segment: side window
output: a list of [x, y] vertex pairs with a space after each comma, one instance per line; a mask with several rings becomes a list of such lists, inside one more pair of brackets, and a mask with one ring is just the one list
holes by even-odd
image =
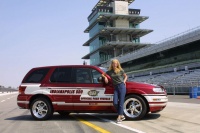
[[72, 68], [56, 68], [52, 75], [51, 74], [50, 82], [59, 83], [70, 83], [71, 81], [71, 74]]
[[102, 73], [100, 73], [94, 69], [86, 68], [77, 68], [76, 67], [75, 72], [74, 76], [75, 74], [75, 79], [76, 83], [98, 83], [98, 80], [97, 80], [99, 76], [100, 78], [101, 74]]
[[76, 78], [75, 82], [78, 83], [93, 83], [92, 79], [91, 75], [92, 77], [91, 72], [89, 68], [76, 68], [75, 71], [75, 80]]
[[48, 72], [49, 70], [49, 68], [41, 68], [43, 69], [38, 69], [29, 74], [27, 78], [22, 82], [24, 83], [40, 83], [44, 78]]

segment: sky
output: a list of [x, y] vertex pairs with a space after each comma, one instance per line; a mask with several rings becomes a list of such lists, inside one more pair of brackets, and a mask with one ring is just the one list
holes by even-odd
[[[89, 53], [89, 47], [82, 46], [89, 38], [89, 34], [83, 32], [89, 25], [87, 18], [91, 12], [92, 9], [99, 0], [0, 0], [0, 85], [7, 87], [9, 86], [14, 87], [18, 87], [26, 73], [32, 68], [35, 67], [57, 65], [61, 65], [82, 64], [84, 60], [80, 59], [85, 55]], [[155, 31], [141, 38], [141, 42], [155, 43], [162, 40], [194, 28], [200, 26], [200, 19], [199, 10], [200, 0], [136, 0], [128, 7], [134, 9], [141, 9], [140, 16], [148, 16], [149, 18], [140, 25], [140, 28], [145, 29], [151, 29]]]

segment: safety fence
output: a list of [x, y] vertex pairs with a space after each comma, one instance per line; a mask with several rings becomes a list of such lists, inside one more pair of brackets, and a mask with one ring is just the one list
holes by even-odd
[[165, 87], [165, 88], [167, 92], [167, 94], [172, 95], [189, 95], [190, 98], [200, 98], [200, 87], [196, 87], [198, 86], [194, 87]]

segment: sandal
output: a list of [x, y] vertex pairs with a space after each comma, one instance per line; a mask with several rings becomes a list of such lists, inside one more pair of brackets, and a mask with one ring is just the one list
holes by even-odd
[[116, 123], [119, 124], [123, 121], [121, 119], [117, 119]]
[[121, 119], [122, 121], [126, 119], [125, 116], [122, 116]]

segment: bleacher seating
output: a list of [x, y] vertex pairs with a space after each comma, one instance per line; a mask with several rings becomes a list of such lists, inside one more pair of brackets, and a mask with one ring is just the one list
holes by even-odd
[[143, 76], [138, 76], [130, 77], [129, 79], [130, 81], [143, 82], [147, 83], [160, 85], [165, 87], [166, 88], [168, 93], [174, 93], [176, 90], [176, 93], [184, 93], [184, 94], [189, 92], [189, 89], [196, 86], [200, 86], [200, 69], [194, 69], [192, 70], [187, 70], [174, 72], [164, 73], [159, 73], [151, 75]]

